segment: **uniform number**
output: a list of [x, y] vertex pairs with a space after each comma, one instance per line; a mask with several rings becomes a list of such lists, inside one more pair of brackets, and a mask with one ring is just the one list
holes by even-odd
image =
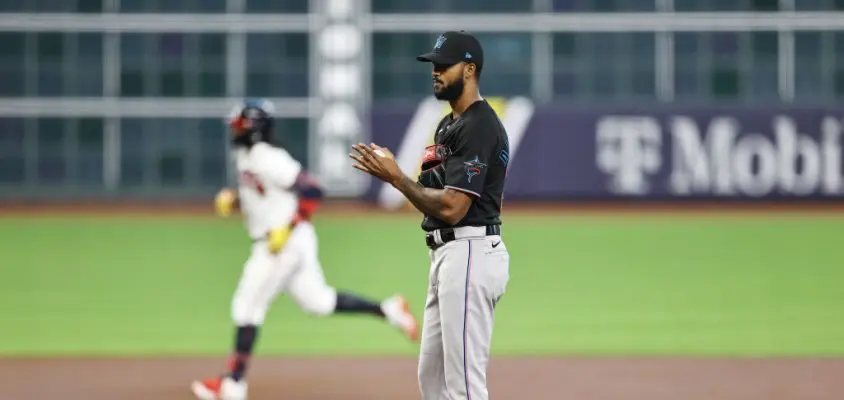
[[262, 182], [258, 176], [250, 171], [242, 171], [240, 174], [240, 178], [244, 185], [245, 186], [253, 188], [259, 195], [263, 196], [265, 193], [265, 186]]

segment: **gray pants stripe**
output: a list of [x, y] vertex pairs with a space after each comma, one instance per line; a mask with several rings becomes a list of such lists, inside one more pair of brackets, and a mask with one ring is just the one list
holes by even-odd
[[471, 399], [470, 391], [468, 365], [468, 320], [470, 279], [472, 255], [472, 241], [470, 240], [465, 241], [468, 246], [468, 250], [465, 285], [464, 304], [463, 335], [463, 351], [464, 373], [467, 400]]

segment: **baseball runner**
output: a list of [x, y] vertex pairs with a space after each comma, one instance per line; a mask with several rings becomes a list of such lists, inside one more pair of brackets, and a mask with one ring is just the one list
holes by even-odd
[[439, 122], [435, 136], [435, 144], [426, 148], [421, 172], [416, 182], [401, 172], [390, 151], [375, 144], [353, 146], [354, 167], [379, 178], [399, 190], [424, 216], [422, 223], [430, 256], [430, 279], [424, 315], [418, 377], [423, 400], [485, 400], [489, 399], [486, 377], [496, 305], [503, 295], [509, 280], [509, 254], [501, 237], [500, 216], [504, 184], [509, 158], [509, 143], [506, 131], [492, 108], [479, 94], [478, 82], [483, 66], [483, 51], [478, 39], [463, 31], [449, 31], [439, 36], [432, 52], [418, 56], [417, 60], [433, 63], [433, 89], [437, 99], [449, 101], [452, 111]]
[[266, 312], [276, 296], [282, 293], [287, 294], [306, 312], [318, 316], [328, 316], [334, 313], [354, 313], [372, 315], [385, 320], [402, 331], [412, 340], [417, 341], [417, 321], [410, 312], [408, 304], [402, 296], [395, 296], [378, 303], [354, 294], [339, 292], [326, 283], [318, 255], [318, 239], [310, 220], [322, 197], [322, 190], [296, 160], [283, 148], [272, 144], [274, 106], [267, 100], [250, 100], [234, 107], [228, 118], [238, 179], [237, 192], [224, 187], [216, 196], [215, 205], [218, 216], [229, 216], [236, 207], [242, 212], [247, 232], [252, 239], [251, 254], [245, 264], [231, 304], [231, 317], [236, 328], [233, 352], [225, 374], [192, 383], [192, 391], [201, 400], [243, 400], [247, 398], [246, 372], [250, 357]]

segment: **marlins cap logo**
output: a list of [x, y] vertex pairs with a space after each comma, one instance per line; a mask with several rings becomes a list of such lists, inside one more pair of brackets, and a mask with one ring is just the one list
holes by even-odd
[[434, 46], [434, 49], [440, 49], [446, 40], [446, 37], [442, 35], [440, 35], [437, 39]]

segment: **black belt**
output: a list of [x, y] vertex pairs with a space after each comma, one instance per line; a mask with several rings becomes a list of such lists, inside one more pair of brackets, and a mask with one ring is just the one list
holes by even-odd
[[[443, 244], [447, 243], [456, 239], [454, 231], [454, 228], [451, 227], [439, 229], [440, 233], [440, 237]], [[501, 230], [500, 225], [486, 225], [486, 236], [496, 236], [501, 234]], [[426, 244], [429, 248], [433, 249], [439, 246], [436, 242], [435, 237], [433, 232], [428, 232], [426, 235]]]

